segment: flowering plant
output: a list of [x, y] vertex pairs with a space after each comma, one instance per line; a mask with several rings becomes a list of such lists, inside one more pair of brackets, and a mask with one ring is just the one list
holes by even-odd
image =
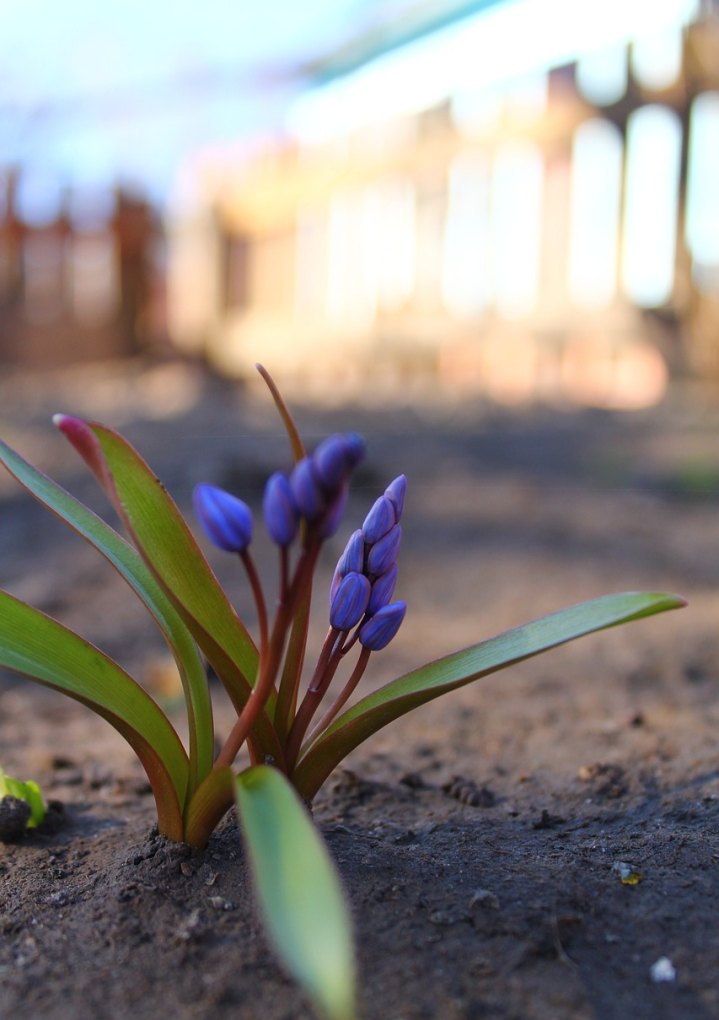
[[[6, 592], [0, 592], [0, 664], [70, 695], [107, 719], [130, 743], [148, 775], [156, 803], [161, 834], [202, 848], [229, 806], [236, 805], [261, 909], [279, 955], [322, 1013], [337, 1019], [354, 1016], [353, 957], [349, 920], [339, 884], [323, 844], [305, 810], [329, 774], [350, 751], [390, 721], [448, 691], [582, 635], [683, 605], [681, 598], [661, 593], [627, 593], [600, 598], [559, 612], [420, 667], [346, 707], [371, 658], [395, 637], [406, 613], [406, 602], [394, 599], [407, 482], [403, 474], [391, 481], [347, 542], [331, 583], [327, 635], [304, 690], [303, 679], [314, 571], [324, 542], [341, 526], [350, 477], [365, 452], [363, 440], [354, 433], [330, 436], [308, 456], [290, 414], [269, 375], [260, 367], [286, 427], [295, 463], [288, 475], [277, 471], [267, 482], [263, 502], [264, 524], [278, 549], [279, 577], [276, 607], [272, 616], [252, 557], [253, 517], [246, 503], [207, 483], [196, 486], [193, 505], [201, 528], [212, 543], [240, 558], [258, 610], [256, 642], [230, 603], [169, 494], [138, 454], [118, 433], [100, 424], [58, 414], [53, 421], [85, 460], [116, 509], [132, 540], [132, 545], [84, 505], [4, 444], [0, 444], [0, 460], [30, 493], [86, 539], [119, 571], [156, 620], [177, 662], [187, 705], [188, 749], [184, 748], [171, 722], [154, 701], [120, 666], [69, 629]], [[237, 721], [215, 756], [212, 705], [202, 655], [217, 674], [237, 712]], [[333, 682], [346, 666], [345, 679], [332, 705], [319, 712]], [[237, 754], [246, 745], [250, 765], [236, 772]]]

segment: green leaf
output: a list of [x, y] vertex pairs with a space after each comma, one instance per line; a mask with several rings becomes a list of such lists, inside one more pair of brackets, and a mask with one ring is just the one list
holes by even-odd
[[31, 780], [21, 781], [11, 778], [0, 767], [0, 799], [10, 796], [25, 801], [31, 810], [31, 814], [26, 826], [28, 828], [34, 828], [41, 824], [46, 814], [46, 809], [41, 790], [37, 783]]
[[258, 653], [244, 626], [234, 611], [180, 512], [162, 484], [130, 444], [119, 434], [101, 425], [88, 423], [90, 429], [99, 442], [114, 484], [126, 524], [142, 555], [165, 590], [183, 614], [189, 616], [203, 636], [207, 633], [214, 635], [238, 666], [248, 683], [254, 679], [258, 663]]
[[211, 702], [205, 670], [191, 635], [137, 551], [103, 520], [54, 481], [30, 464], [4, 443], [0, 441], [0, 460], [17, 480], [40, 502], [76, 531], [105, 557], [135, 591], [157, 622], [174, 656], [182, 681], [188, 712], [190, 753], [190, 779], [188, 792], [192, 793], [212, 768], [214, 733]]
[[224, 815], [235, 802], [234, 780], [236, 776], [230, 767], [216, 767], [209, 774], [190, 799], [185, 814], [185, 832], [184, 839], [187, 844], [200, 849], [206, 846], [210, 836]]
[[181, 840], [183, 835], [181, 805], [185, 803], [189, 769], [187, 756], [172, 726], [158, 707], [141, 687], [113, 661], [98, 649], [56, 621], [5, 592], [0, 590], [0, 665], [69, 695], [92, 709], [113, 725], [133, 747], [148, 775], [156, 800], [161, 831], [171, 839]]
[[301, 801], [284, 776], [270, 766], [255, 766], [237, 776], [235, 784], [240, 821], [262, 914], [268, 931], [282, 961], [322, 1013], [333, 1020], [350, 1020], [354, 1015], [354, 959], [350, 920], [337, 875], [326, 848]]
[[[256, 676], [259, 658], [257, 650], [245, 627], [233, 609], [180, 512], [164, 487], [134, 448], [119, 434], [101, 424], [60, 417], [59, 426], [83, 457], [113, 500], [139, 552], [220, 678], [238, 712], [244, 707]], [[261, 754], [269, 754], [281, 762], [282, 753], [267, 715], [264, 711], [255, 725], [252, 735]]]
[[421, 667], [391, 682], [363, 699], [339, 716], [305, 753], [291, 778], [293, 783], [303, 797], [311, 799], [334, 768], [348, 753], [381, 728], [406, 713], [447, 692], [511, 665], [587, 634], [685, 605], [680, 597], [664, 593], [624, 593], [601, 597], [554, 613]]

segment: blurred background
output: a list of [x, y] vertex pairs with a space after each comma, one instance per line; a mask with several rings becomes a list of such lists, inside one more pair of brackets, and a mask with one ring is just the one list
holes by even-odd
[[261, 5], [220, 0], [92, 5], [85, 0], [3, 0], [0, 37], [0, 364], [6, 372], [65, 367], [90, 360], [174, 355], [204, 362], [231, 378], [245, 378], [260, 358], [287, 389], [318, 399], [365, 396], [369, 377], [373, 399], [478, 396], [509, 405], [533, 402], [622, 409], [646, 408], [662, 400], [671, 379], [719, 380], [719, 4], [710, 0], [394, 0], [267, 0]]

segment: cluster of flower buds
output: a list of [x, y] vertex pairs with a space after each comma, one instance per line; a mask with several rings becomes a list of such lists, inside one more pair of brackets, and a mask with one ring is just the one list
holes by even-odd
[[362, 527], [352, 534], [336, 567], [330, 590], [330, 623], [336, 630], [349, 631], [359, 624], [358, 638], [363, 647], [371, 651], [381, 650], [394, 638], [405, 616], [407, 604], [403, 601], [391, 602], [398, 575], [397, 559], [402, 535], [400, 520], [403, 511], [406, 489], [406, 477], [400, 474], [386, 489], [384, 495], [378, 498], [367, 515]]
[[[288, 547], [296, 537], [302, 518], [320, 539], [327, 539], [338, 529], [346, 503], [349, 474], [364, 456], [365, 446], [361, 437], [354, 432], [343, 435], [333, 435], [324, 440], [311, 455], [304, 457], [297, 463], [289, 476], [277, 471], [268, 479], [263, 498], [263, 514], [269, 534], [279, 547]], [[251, 542], [253, 529], [252, 513], [246, 503], [220, 488], [207, 484], [196, 486], [193, 497], [195, 513], [207, 537], [217, 546], [226, 551], [243, 553]]]
[[365, 443], [357, 433], [331, 435], [321, 443], [313, 453], [299, 460], [289, 477], [278, 471], [268, 480], [263, 499], [263, 511], [266, 525], [273, 540], [282, 548], [291, 544], [297, 533], [300, 520], [304, 519], [318, 538], [325, 539], [333, 535], [339, 526], [347, 499], [349, 475], [365, 455]]

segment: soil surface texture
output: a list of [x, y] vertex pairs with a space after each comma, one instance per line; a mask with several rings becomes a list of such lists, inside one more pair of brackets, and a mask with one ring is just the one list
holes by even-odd
[[[409, 480], [398, 593], [410, 606], [396, 641], [374, 658], [360, 694], [414, 666], [564, 606], [610, 592], [659, 589], [685, 595], [688, 608], [586, 638], [454, 692], [386, 728], [350, 756], [317, 797], [313, 814], [330, 847], [350, 899], [356, 929], [362, 1020], [710, 1020], [719, 1014], [719, 412], [695, 394], [674, 393], [660, 409], [631, 414], [539, 409], [510, 411], [482, 404], [408, 406], [293, 406], [309, 447], [333, 430], [360, 430], [368, 441], [368, 458], [358, 474], [342, 529], [326, 548], [317, 584], [311, 647], [317, 648], [326, 627], [324, 592], [343, 544], [389, 481], [403, 470]], [[0, 764], [12, 777], [36, 779], [54, 805], [42, 829], [0, 846], [0, 1016], [20, 1020], [201, 1020], [309, 1020], [314, 1013], [274, 959], [256, 915], [235, 818], [227, 816], [203, 852], [167, 842], [154, 831], [154, 804], [143, 772], [118, 734], [84, 708], [23, 678], [0, 677]], [[65, 411], [115, 424], [138, 447], [188, 515], [193, 485], [204, 480], [226, 486], [258, 508], [265, 476], [288, 463], [287, 445], [265, 393], [215, 380], [188, 366], [123, 364], [0, 381], [1, 436], [112, 521], [112, 515], [79, 459], [49, 424], [52, 411]], [[172, 697], [165, 646], [128, 588], [98, 555], [5, 476], [0, 478], [0, 585], [95, 641], [165, 702]], [[205, 549], [234, 603], [252, 621], [251, 600], [234, 559]], [[256, 556], [269, 586], [277, 573], [271, 544], [258, 534]], [[217, 689], [217, 732], [224, 738], [233, 717]]]

